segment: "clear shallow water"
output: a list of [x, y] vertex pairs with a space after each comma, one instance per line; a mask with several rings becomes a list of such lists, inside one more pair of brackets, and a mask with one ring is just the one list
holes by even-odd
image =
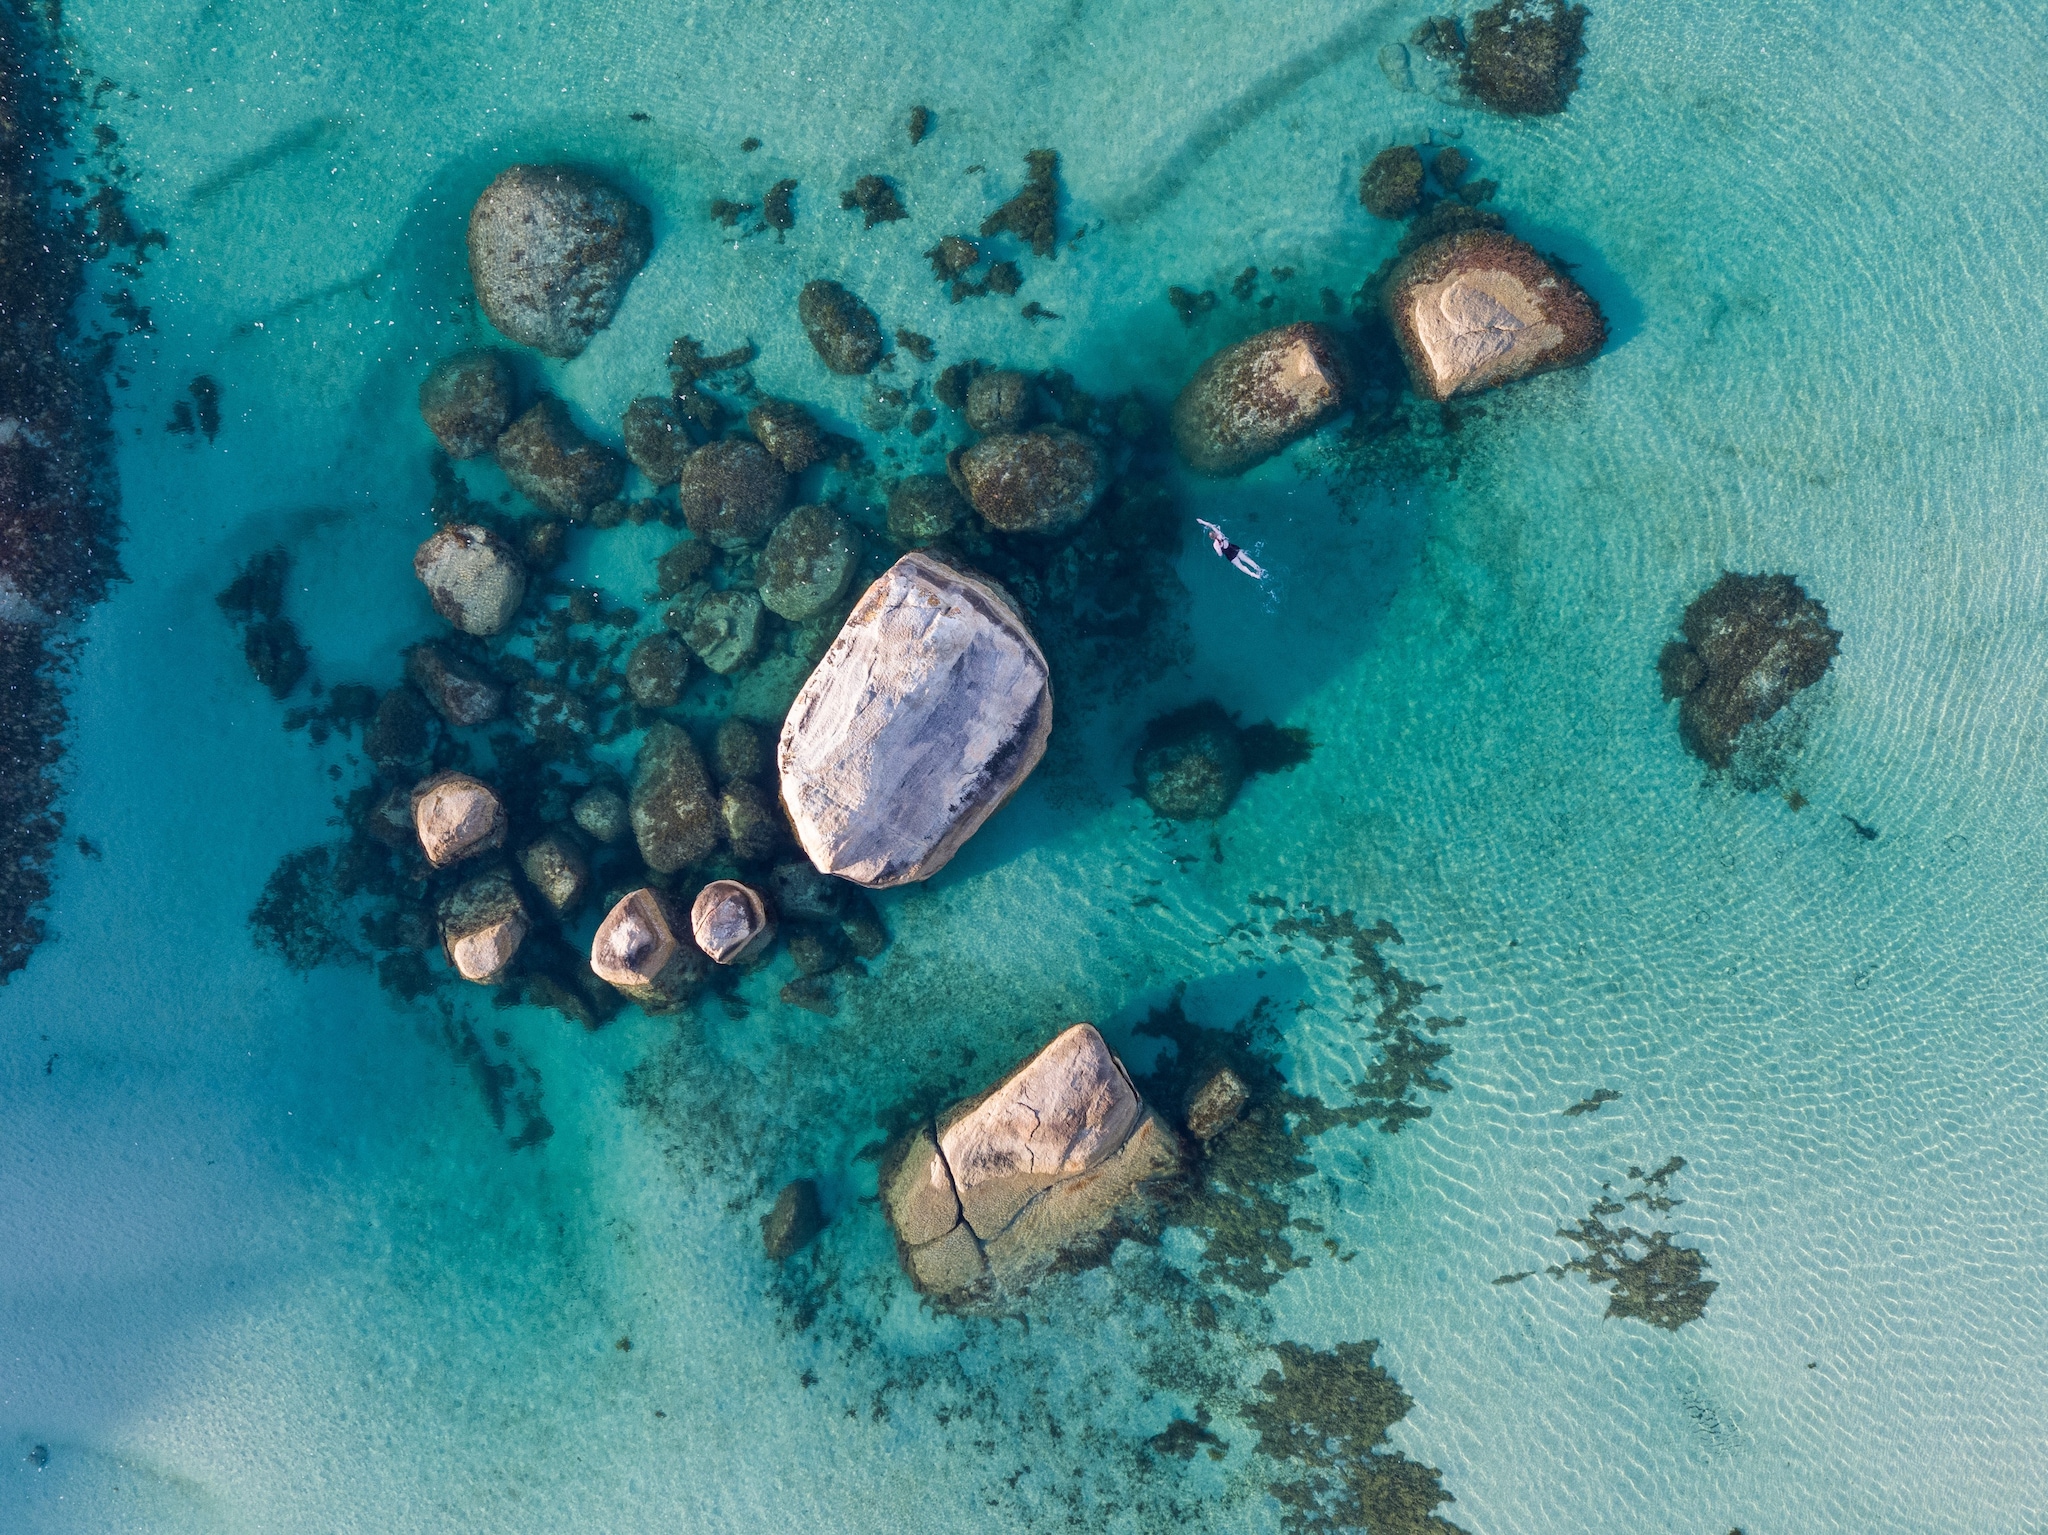
[[[995, 16], [920, 6], [646, 14], [625, 7], [69, 8], [75, 67], [113, 80], [137, 222], [171, 234], [138, 290], [156, 328], [125, 351], [117, 396], [129, 584], [93, 616], [73, 693], [68, 815], [104, 856], [61, 864], [49, 944], [1, 996], [0, 1526], [33, 1530], [575, 1529], [1279, 1528], [1251, 1428], [1219, 1416], [1225, 1459], [1157, 1457], [1145, 1438], [1272, 1365], [1260, 1342], [1371, 1339], [1416, 1404], [1392, 1438], [1441, 1473], [1467, 1530], [2033, 1530], [2046, 1518], [2041, 904], [2043, 595], [2036, 113], [2048, 28], [2022, 8], [1973, 7], [1921, 24], [1875, 12], [1603, 5], [1589, 24], [1586, 80], [1564, 117], [1515, 123], [1392, 89], [1376, 57], [1421, 8], [1088, 6]], [[472, 336], [459, 230], [473, 194], [505, 162], [562, 154], [605, 165], [654, 210], [658, 246], [612, 329], [547, 380], [595, 424], [661, 383], [672, 337], [758, 344], [757, 379], [857, 428], [859, 384], [824, 378], [792, 319], [799, 284], [829, 274], [941, 348], [1167, 397], [1208, 350], [1353, 290], [1393, 247], [1353, 196], [1362, 156], [1428, 129], [1459, 134], [1519, 234], [1579, 262], [1616, 335], [1591, 367], [1517, 386], [1368, 485], [1332, 436], [1187, 504], [1257, 538], [1283, 586], [1275, 609], [1190, 543], [1185, 661], [1117, 699], [1069, 689], [1048, 764], [936, 882], [883, 903], [896, 943], [829, 1021], [774, 1002], [787, 962], [749, 988], [752, 1012], [576, 1030], [551, 1013], [468, 1004], [471, 1038], [537, 1097], [554, 1135], [517, 1153], [487, 1113], [457, 1020], [395, 1007], [363, 968], [293, 975], [251, 943], [245, 915], [281, 854], [328, 836], [347, 743], [313, 750], [249, 676], [211, 598], [241, 558], [281, 541], [296, 559], [289, 605], [323, 679], [388, 682], [431, 616], [407, 566], [432, 488], [412, 393], [427, 362]], [[1391, 918], [1435, 1009], [1465, 1016], [1432, 1118], [1398, 1135], [1331, 1130], [1293, 1203], [1338, 1245], [1231, 1315], [1207, 1353], [1179, 1325], [1171, 1274], [1200, 1267], [1185, 1232], [1038, 1294], [1027, 1325], [937, 1319], [914, 1304], [871, 1196], [882, 1113], [932, 1082], [970, 1084], [1081, 1016], [1144, 1060], [1133, 1026], [1184, 982], [1189, 1015], [1222, 1027], [1270, 996], [1294, 1087], [1337, 1103], [1370, 1063], [1342, 951], [1280, 944], [1259, 895]], [[1809, 807], [1711, 780], [1681, 750], [1651, 666], [1686, 601], [1724, 568], [1797, 572], [1845, 635], [1787, 779]], [[1488, 1282], [1573, 1256], [1553, 1234], [1626, 1173], [1680, 1155], [1671, 1228], [1720, 1284], [1701, 1319], [1671, 1334], [1617, 1319], [1581, 1279]], [[1165, 832], [1125, 787], [1143, 720], [1202, 695], [1313, 733], [1309, 763], [1253, 782], [1217, 827]], [[1009, 194], [1036, 145], [1062, 150], [1063, 229], [1089, 235], [1025, 278], [1058, 323], [946, 300], [916, 253]], [[776, 1186], [815, 1174], [836, 1217], [811, 1258], [772, 1272], [754, 1224]], [[634, 601], [670, 532], [581, 534], [571, 566]], [[799, 178], [798, 228], [733, 247], [702, 208]], [[860, 234], [831, 194], [870, 168], [897, 177], [913, 218]], [[220, 380], [226, 426], [212, 445], [160, 430], [195, 373]], [[1296, 268], [1264, 312], [1226, 296], [1251, 265]], [[1163, 301], [1169, 282], [1227, 294], [1191, 331]], [[921, 100], [940, 126], [913, 154], [900, 123]], [[1599, 1086], [1624, 1095], [1595, 1115], [1559, 1114]]]

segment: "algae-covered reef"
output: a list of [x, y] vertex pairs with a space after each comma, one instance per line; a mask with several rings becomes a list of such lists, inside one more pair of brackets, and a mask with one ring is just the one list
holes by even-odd
[[90, 200], [75, 180], [61, 193], [57, 184], [72, 167], [65, 114], [74, 101], [52, 53], [50, 36], [12, 6], [0, 11], [0, 695], [0, 969], [0, 981], [24, 965], [44, 932], [38, 909], [50, 893], [48, 861], [64, 820], [54, 806], [65, 713], [57, 680], [69, 652], [63, 627], [101, 597], [116, 574], [115, 505], [108, 467], [108, 401], [101, 375], [111, 356], [107, 340], [82, 336], [74, 314], [94, 248], [141, 241], [120, 212], [120, 191], [106, 179]]
[[1546, 1270], [1555, 1279], [1572, 1272], [1583, 1273], [1591, 1284], [1610, 1288], [1605, 1316], [1638, 1320], [1671, 1332], [1701, 1316], [1718, 1283], [1704, 1277], [1709, 1265], [1705, 1255], [1695, 1248], [1675, 1245], [1668, 1230], [1639, 1231], [1629, 1225], [1609, 1225], [1609, 1218], [1627, 1213], [1631, 1205], [1661, 1217], [1684, 1202], [1669, 1195], [1669, 1179], [1686, 1166], [1685, 1158], [1674, 1156], [1650, 1172], [1632, 1165], [1626, 1175], [1634, 1187], [1617, 1201], [1612, 1185], [1603, 1183], [1601, 1195], [1575, 1225], [1559, 1228], [1557, 1235], [1581, 1249], [1580, 1255]]

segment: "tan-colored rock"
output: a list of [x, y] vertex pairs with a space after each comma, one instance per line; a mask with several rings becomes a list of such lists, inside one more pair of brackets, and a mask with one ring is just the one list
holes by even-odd
[[1210, 1139], [1238, 1120], [1249, 1100], [1249, 1091], [1237, 1074], [1227, 1067], [1221, 1067], [1190, 1095], [1186, 1108], [1185, 1123], [1190, 1133], [1202, 1141]]
[[572, 834], [554, 830], [526, 848], [519, 854], [521, 869], [528, 881], [547, 903], [558, 913], [567, 912], [581, 902], [589, 887], [589, 865]]
[[438, 913], [444, 950], [453, 968], [466, 980], [483, 984], [494, 980], [508, 969], [529, 930], [529, 918], [507, 871], [498, 868], [463, 883], [442, 900]]
[[777, 750], [782, 799], [801, 844], [817, 869], [873, 888], [930, 878], [1037, 766], [1051, 727], [1052, 697], [1044, 655], [1009, 599], [995, 584], [924, 553], [906, 554], [864, 593], [789, 711]]
[[616, 903], [600, 925], [592, 944], [591, 967], [595, 974], [650, 1012], [674, 1010], [696, 992], [706, 974], [704, 957], [687, 934], [682, 912], [663, 892], [649, 887], [630, 892]]
[[470, 775], [444, 771], [414, 786], [411, 799], [413, 824], [421, 846], [431, 864], [441, 869], [503, 846], [508, 822], [501, 802], [488, 785]]
[[698, 947], [713, 961], [722, 965], [738, 964], [766, 950], [775, 938], [775, 924], [762, 895], [749, 886], [734, 880], [718, 880], [706, 885], [695, 898], [690, 917], [692, 934]]
[[1062, 1261], [1104, 1256], [1128, 1227], [1142, 1227], [1152, 1213], [1152, 1190], [1184, 1166], [1183, 1144], [1167, 1122], [1139, 1098], [1122, 1066], [1093, 1027], [1082, 1023], [1066, 1031], [989, 1093], [955, 1107], [899, 1144], [881, 1169], [880, 1192], [886, 1215], [899, 1236], [904, 1264], [921, 1290], [943, 1306], [969, 1309], [1015, 1296]]
[[406, 652], [406, 675], [450, 725], [471, 727], [491, 722], [502, 711], [506, 691], [482, 667], [437, 644], [425, 643], [415, 646]]
[[414, 572], [427, 589], [436, 612], [459, 630], [479, 636], [494, 635], [511, 623], [526, 593], [527, 575], [523, 562], [512, 546], [482, 526], [459, 525], [440, 531], [420, 544], [414, 558]]
[[1350, 383], [1340, 341], [1326, 326], [1303, 322], [1259, 333], [1207, 358], [1176, 400], [1170, 419], [1177, 448], [1190, 467], [1204, 475], [1225, 476], [1242, 472], [1323, 423], [1343, 406]]
[[1591, 298], [1523, 243], [1497, 230], [1467, 230], [1429, 242], [1404, 260], [1383, 288], [1382, 303], [1419, 395], [1438, 401], [1491, 388], [1535, 373], [1569, 365], [1597, 352], [1607, 337], [1606, 321]]

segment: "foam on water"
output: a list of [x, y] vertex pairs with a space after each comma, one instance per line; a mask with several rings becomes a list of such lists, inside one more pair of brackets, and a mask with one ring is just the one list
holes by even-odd
[[[136, 222], [171, 235], [138, 290], [156, 328], [123, 350], [117, 415], [130, 583], [92, 617], [73, 690], [67, 827], [102, 852], [61, 864], [48, 944], [0, 996], [0, 1525], [11, 1530], [1279, 1529], [1250, 1427], [1219, 1414], [1222, 1461], [1146, 1449], [1171, 1420], [1258, 1382], [1269, 1342], [1373, 1339], [1416, 1406], [1392, 1436], [1457, 1496], [1442, 1512], [1470, 1531], [2031, 1530], [2048, 1516], [2043, 952], [2043, 626], [2039, 113], [2048, 24], [2012, 4], [1902, 19], [1882, 7], [1596, 6], [1584, 84], [1563, 117], [1510, 121], [1393, 87], [1378, 55], [1425, 14], [1418, 6], [810, 7], [92, 4], [66, 7], [67, 43], [124, 142]], [[1355, 204], [1362, 159], [1435, 128], [1473, 154], [1518, 234], [1572, 262], [1614, 326], [1595, 363], [1485, 397], [1375, 471], [1333, 431], [1238, 481], [1182, 489], [1275, 573], [1276, 603], [1189, 539], [1182, 655], [1067, 690], [1046, 765], [937, 880], [883, 899], [896, 942], [826, 1020], [775, 1002], [788, 962], [679, 1024], [628, 1013], [593, 1035], [532, 1009], [397, 1007], [360, 967], [293, 975], [251, 943], [246, 915], [281, 854], [322, 839], [357, 768], [349, 741], [288, 736], [210, 598], [242, 558], [280, 542], [295, 558], [288, 605], [324, 682], [396, 680], [399, 650], [435, 624], [408, 564], [433, 492], [413, 392], [427, 364], [474, 337], [460, 231], [472, 197], [506, 162], [559, 155], [606, 167], [654, 210], [657, 249], [615, 324], [572, 363], [523, 363], [605, 434], [632, 396], [661, 389], [671, 339], [759, 346], [758, 381], [859, 434], [861, 382], [824, 377], [793, 318], [801, 282], [831, 275], [939, 347], [939, 364], [972, 355], [1166, 399], [1210, 349], [1355, 291], [1396, 238]], [[1372, 1064], [1350, 949], [1277, 934], [1263, 896], [1392, 919], [1407, 941], [1387, 952], [1458, 1028], [1426, 1121], [1322, 1134], [1293, 1200], [1309, 1265], [1190, 1330], [1188, 1232], [1042, 1289], [1026, 1322], [935, 1318], [911, 1294], [871, 1196], [885, 1120], [910, 1100], [972, 1090], [1069, 1020], [1093, 1017], [1139, 1065], [1159, 1047], [1134, 1028], [1185, 984], [1188, 1016], [1220, 1028], [1269, 997], [1293, 1087], [1339, 1104]], [[1686, 602], [1724, 569], [1796, 572], [1845, 636], [1829, 679], [1803, 697], [1781, 792], [1744, 793], [1683, 754], [1653, 667]], [[1254, 780], [1215, 827], [1162, 824], [1126, 788], [1144, 719], [1202, 696], [1312, 733], [1310, 761]], [[1675, 1333], [1613, 1318], [1556, 1231], [1675, 1155], [1662, 1226], [1706, 1254], [1717, 1290]], [[1061, 150], [1063, 247], [1012, 300], [949, 304], [918, 253], [1013, 193], [1037, 146]], [[779, 1185], [817, 1176], [833, 1223], [809, 1255], [772, 1270], [755, 1224]], [[637, 603], [668, 531], [579, 532], [570, 569]], [[703, 209], [798, 178], [797, 228], [735, 242]], [[894, 177], [913, 216], [863, 232], [835, 194], [870, 169]], [[218, 442], [162, 432], [199, 372], [223, 387]], [[891, 473], [936, 464], [938, 433], [874, 439]], [[1192, 328], [1164, 300], [1171, 283], [1224, 295]], [[919, 101], [938, 128], [913, 152], [901, 124]]]

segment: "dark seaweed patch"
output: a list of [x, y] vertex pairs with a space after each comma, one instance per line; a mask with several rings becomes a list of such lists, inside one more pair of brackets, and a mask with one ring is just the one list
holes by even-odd
[[1631, 1204], [1661, 1216], [1684, 1203], [1668, 1195], [1669, 1179], [1687, 1164], [1675, 1155], [1650, 1173], [1631, 1165], [1626, 1176], [1637, 1186], [1618, 1201], [1610, 1184], [1601, 1184], [1602, 1194], [1575, 1226], [1559, 1228], [1557, 1235], [1583, 1249], [1581, 1255], [1547, 1270], [1556, 1279], [1570, 1272], [1584, 1273], [1592, 1285], [1610, 1287], [1606, 1316], [1636, 1319], [1671, 1332], [1700, 1317], [1718, 1284], [1704, 1277], [1710, 1264], [1699, 1249], [1675, 1245], [1668, 1230], [1643, 1232], [1626, 1225], [1610, 1225], [1607, 1218], [1625, 1213]]

